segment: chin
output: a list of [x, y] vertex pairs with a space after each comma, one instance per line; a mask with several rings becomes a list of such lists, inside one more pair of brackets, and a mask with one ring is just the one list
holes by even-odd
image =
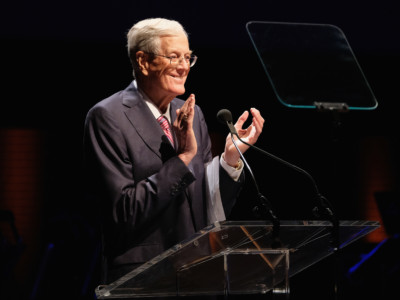
[[182, 88], [176, 88], [171, 90], [171, 92], [177, 95], [181, 95], [185, 93], [185, 89], [184, 87]]

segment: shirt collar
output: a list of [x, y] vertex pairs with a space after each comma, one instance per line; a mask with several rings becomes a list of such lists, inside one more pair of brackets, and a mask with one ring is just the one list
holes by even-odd
[[161, 115], [164, 115], [168, 120], [171, 124], [170, 106], [170, 103], [168, 104], [166, 112], [163, 114], [153, 102], [137, 85], [137, 83], [135, 79], [133, 83], [137, 89], [142, 98], [148, 106], [151, 111], [156, 119]]

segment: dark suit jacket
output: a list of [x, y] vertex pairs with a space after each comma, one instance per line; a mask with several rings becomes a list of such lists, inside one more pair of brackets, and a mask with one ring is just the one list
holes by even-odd
[[[188, 167], [180, 160], [146, 103], [142, 99], [132, 82], [127, 88], [103, 100], [90, 109], [86, 117], [84, 137], [85, 159], [87, 170], [87, 178], [95, 207], [99, 208], [105, 257], [109, 267], [124, 264], [136, 264], [145, 262], [198, 231], [206, 226], [205, 187], [205, 163], [212, 159], [210, 139], [202, 111], [196, 104], [195, 108], [194, 129], [199, 151]], [[232, 180], [222, 167], [220, 167], [220, 185], [222, 201], [226, 215], [230, 212], [243, 182], [243, 177], [237, 182]], [[182, 106], [184, 101], [175, 98], [171, 103], [171, 113], [172, 123], [176, 116], [175, 110]]]

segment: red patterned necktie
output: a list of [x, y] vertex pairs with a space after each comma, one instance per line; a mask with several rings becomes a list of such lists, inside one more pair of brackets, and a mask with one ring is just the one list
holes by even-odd
[[170, 141], [173, 147], [174, 145], [171, 129], [168, 120], [162, 115], [158, 117], [157, 120], [159, 123], [164, 132]]

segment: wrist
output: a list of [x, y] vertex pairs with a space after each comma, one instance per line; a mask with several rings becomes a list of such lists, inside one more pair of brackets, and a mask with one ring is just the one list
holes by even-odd
[[193, 155], [179, 154], [178, 156], [183, 162], [186, 166], [188, 166], [193, 158]]
[[241, 167], [241, 162], [240, 158], [236, 160], [230, 160], [226, 159], [225, 153], [223, 153], [222, 156], [223, 160], [231, 167], [237, 169], [235, 170], [239, 170]]

